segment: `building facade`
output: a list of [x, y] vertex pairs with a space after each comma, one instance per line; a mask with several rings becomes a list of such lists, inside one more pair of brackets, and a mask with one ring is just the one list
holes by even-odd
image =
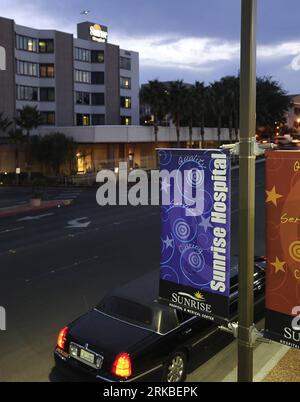
[[0, 112], [12, 119], [24, 105], [36, 106], [41, 114], [43, 126], [74, 126], [123, 125], [139, 124], [139, 55], [135, 52], [122, 49], [118, 46], [108, 42], [108, 31], [106, 27], [90, 22], [83, 22], [77, 25], [77, 39], [71, 34], [54, 30], [39, 30], [18, 25], [12, 20], [0, 17], [0, 47], [5, 49], [6, 70], [0, 70]]

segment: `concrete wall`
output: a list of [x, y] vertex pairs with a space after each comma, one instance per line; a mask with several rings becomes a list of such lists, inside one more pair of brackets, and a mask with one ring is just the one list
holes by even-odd
[[106, 117], [106, 124], [110, 125], [113, 124], [120, 124], [120, 67], [119, 57], [120, 51], [118, 46], [109, 44], [106, 44], [105, 57], [105, 95]]
[[[15, 42], [14, 25], [14, 21], [0, 17], [0, 45], [5, 49], [6, 59], [6, 70], [0, 70], [0, 112], [3, 112], [5, 116], [11, 119], [15, 116], [16, 111], [15, 98], [16, 98], [15, 91]], [[0, 133], [0, 136], [4, 134]]]
[[55, 57], [56, 97], [56, 125], [61, 126], [69, 126], [73, 124], [74, 120], [74, 99], [73, 76], [73, 35], [60, 32], [55, 32]]
[[[154, 134], [153, 127], [145, 126], [119, 126], [101, 126], [79, 127], [56, 127], [55, 130], [62, 132], [69, 136], [73, 137], [75, 142], [80, 143], [154, 143]], [[174, 127], [159, 127], [158, 138], [159, 142], [177, 142], [176, 131]], [[205, 141], [218, 141], [217, 128], [205, 128]], [[181, 129], [180, 135], [181, 141], [188, 141], [189, 137], [189, 130], [186, 126]], [[225, 142], [229, 140], [229, 133], [227, 128], [222, 128], [221, 141]], [[200, 141], [200, 128], [193, 128], [193, 141]], [[42, 127], [38, 130], [42, 135], [53, 131], [53, 127]]]

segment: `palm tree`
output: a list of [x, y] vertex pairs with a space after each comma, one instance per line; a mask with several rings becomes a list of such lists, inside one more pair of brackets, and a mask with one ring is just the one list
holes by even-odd
[[[204, 127], [205, 125], [205, 114], [207, 110], [207, 88], [203, 82], [200, 82], [196, 81], [195, 84], [195, 88], [196, 106], [198, 110], [197, 115], [199, 118], [200, 129], [201, 141], [201, 148], [203, 148], [205, 131]], [[199, 146], [200, 148], [200, 143]]]
[[178, 81], [171, 82], [169, 91], [168, 92], [169, 104], [168, 102], [169, 107], [169, 111], [176, 128], [177, 143], [177, 147], [180, 148], [180, 126], [185, 114], [186, 103], [187, 99], [187, 88], [184, 84], [182, 80], [176, 80]]
[[31, 130], [36, 128], [40, 125], [42, 121], [41, 116], [36, 106], [32, 107], [26, 104], [19, 112], [19, 116], [15, 119], [16, 125], [26, 132], [26, 161], [27, 177], [29, 182], [31, 179], [31, 145], [30, 134]]
[[228, 119], [228, 125], [230, 142], [232, 142], [233, 136], [233, 127], [234, 125], [235, 135], [237, 140], [238, 134], [238, 122], [239, 112], [238, 114], [239, 106], [239, 78], [234, 76], [226, 76], [221, 79], [221, 83], [223, 87], [224, 93], [224, 113]]
[[19, 168], [20, 168], [20, 146], [24, 143], [25, 139], [22, 129], [18, 129], [14, 130], [10, 130], [9, 133], [9, 139], [12, 144], [14, 144], [15, 148], [15, 166], [16, 178], [17, 184], [19, 184], [18, 180], [19, 176], [16, 169]]
[[167, 113], [168, 110], [167, 105], [167, 95], [166, 86], [161, 82], [156, 79], [149, 82], [141, 88], [140, 93], [140, 99], [143, 104], [149, 106], [153, 117], [153, 121], [152, 122], [154, 129], [155, 144], [155, 148], [158, 148], [158, 137], [159, 125]]
[[57, 177], [60, 175], [62, 166], [70, 166], [74, 163], [75, 159], [76, 151], [76, 147], [73, 138], [67, 136], [63, 133], [58, 132], [54, 132], [41, 136], [33, 136], [34, 144], [34, 157], [42, 164], [51, 168]]
[[197, 110], [195, 92], [195, 88], [196, 87], [192, 86], [187, 88], [186, 95], [185, 115], [185, 117], [187, 120], [188, 125], [189, 129], [189, 138], [188, 147], [192, 148], [192, 141], [193, 127], [197, 120]]
[[209, 91], [209, 101], [211, 110], [217, 123], [217, 128], [218, 142], [220, 145], [221, 139], [221, 134], [222, 122], [224, 114], [225, 100], [225, 90], [222, 81], [214, 81], [216, 82], [210, 84]]

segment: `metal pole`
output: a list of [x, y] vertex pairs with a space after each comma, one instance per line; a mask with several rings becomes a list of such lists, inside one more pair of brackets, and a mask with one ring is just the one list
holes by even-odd
[[241, 57], [240, 80], [240, 155], [239, 159], [240, 163], [239, 176], [239, 305], [238, 312], [239, 316], [238, 323], [238, 381], [243, 382], [249, 382], [253, 381], [253, 344], [251, 338], [253, 326], [253, 279], [254, 245], [255, 203], [255, 158], [254, 151], [256, 120], [256, 22], [257, 0], [242, 0], [241, 37]]

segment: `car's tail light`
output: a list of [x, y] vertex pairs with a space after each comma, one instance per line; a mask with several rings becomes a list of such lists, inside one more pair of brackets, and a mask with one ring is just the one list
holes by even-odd
[[57, 341], [57, 345], [60, 349], [64, 350], [65, 346], [67, 331], [68, 331], [68, 327], [65, 327], [59, 332]]
[[128, 353], [122, 352], [116, 358], [113, 364], [112, 369], [112, 373], [120, 377], [128, 377], [130, 376], [132, 372], [131, 359]]

